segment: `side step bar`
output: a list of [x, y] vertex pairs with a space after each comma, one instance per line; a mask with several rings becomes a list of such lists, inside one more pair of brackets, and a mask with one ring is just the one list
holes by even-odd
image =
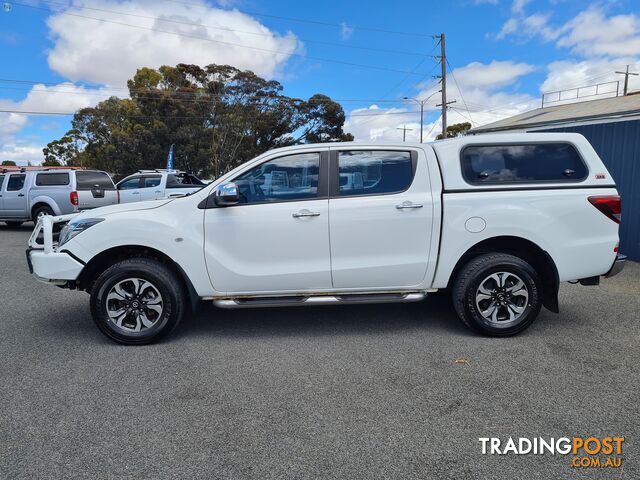
[[381, 303], [404, 303], [421, 301], [426, 297], [426, 293], [422, 292], [415, 292], [411, 293], [384, 293], [332, 295], [296, 296], [266, 297], [224, 299], [213, 300], [214, 305], [221, 308], [233, 309], [242, 308], [269, 307], [298, 306], [309, 305], [340, 304], [349, 304], [360, 303], [364, 304]]

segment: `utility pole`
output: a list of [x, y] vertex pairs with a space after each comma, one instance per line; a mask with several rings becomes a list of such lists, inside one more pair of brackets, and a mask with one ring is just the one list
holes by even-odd
[[403, 130], [403, 142], [407, 141], [406, 140], [406, 132], [408, 131], [412, 131], [413, 129], [408, 128], [407, 129], [406, 124], [402, 127], [398, 127], [395, 129], [399, 130]]
[[447, 109], [449, 104], [455, 103], [455, 100], [447, 102], [446, 83], [446, 65], [447, 67], [446, 57], [445, 34], [441, 32], [439, 39], [441, 50], [440, 60], [441, 66], [441, 103], [435, 106], [442, 106], [442, 111], [441, 115], [442, 121], [442, 137], [443, 139], [447, 138]]
[[629, 65], [626, 66], [626, 71], [624, 72], [617, 71], [614, 73], [625, 75], [624, 85], [623, 92], [623, 96], [626, 96], [628, 93], [628, 86], [629, 76], [632, 75], [636, 76], [640, 75], [639, 73], [629, 72]]

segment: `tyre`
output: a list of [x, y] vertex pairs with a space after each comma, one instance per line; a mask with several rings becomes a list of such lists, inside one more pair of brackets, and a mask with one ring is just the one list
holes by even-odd
[[19, 221], [5, 221], [4, 223], [8, 226], [12, 228], [15, 228], [20, 226], [25, 222]]
[[168, 334], [178, 325], [184, 312], [186, 300], [181, 280], [172, 270], [158, 260], [140, 257], [121, 261], [106, 269], [96, 280], [91, 291], [91, 312], [94, 321], [102, 333], [118, 343], [129, 345], [140, 345], [154, 342]]
[[473, 258], [461, 269], [455, 280], [452, 290], [453, 302], [456, 313], [467, 326], [476, 331], [491, 336], [509, 336], [522, 332], [536, 319], [541, 307], [541, 289], [539, 277], [534, 269], [527, 262], [516, 256], [500, 253], [490, 253]]
[[36, 222], [41, 216], [46, 215], [54, 215], [54, 213], [52, 209], [47, 205], [39, 205], [33, 212], [33, 221]]

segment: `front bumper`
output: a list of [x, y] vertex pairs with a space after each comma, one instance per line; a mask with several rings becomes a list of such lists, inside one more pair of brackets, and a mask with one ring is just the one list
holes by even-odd
[[614, 276], [620, 273], [623, 269], [625, 265], [627, 257], [624, 255], [618, 253], [614, 262], [610, 270], [605, 274], [605, 278], [609, 278]]
[[56, 251], [53, 236], [54, 224], [65, 222], [69, 221], [74, 215], [44, 216], [39, 219], [29, 239], [26, 255], [30, 273], [40, 280], [49, 283], [61, 284], [77, 278], [84, 267], [83, 262], [65, 251]]

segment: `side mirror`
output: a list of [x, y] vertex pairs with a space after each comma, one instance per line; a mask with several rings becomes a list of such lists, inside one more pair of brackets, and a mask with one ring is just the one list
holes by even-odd
[[228, 182], [218, 186], [215, 191], [214, 198], [216, 205], [221, 206], [230, 206], [239, 203], [240, 195], [239, 190], [236, 184], [232, 182]]

